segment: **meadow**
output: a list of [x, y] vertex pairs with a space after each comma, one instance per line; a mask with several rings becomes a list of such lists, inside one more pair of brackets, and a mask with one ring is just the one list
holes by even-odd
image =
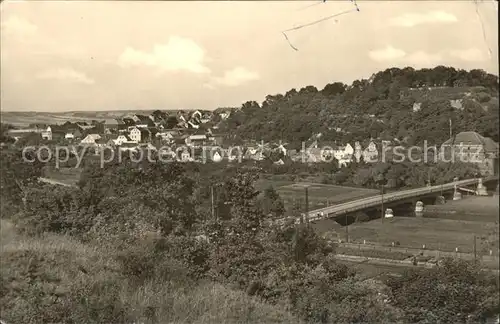
[[[305, 187], [309, 187], [309, 209], [313, 210], [318, 208], [325, 207], [329, 204], [336, 204], [356, 199], [364, 198], [378, 194], [377, 190], [347, 187], [322, 184], [310, 182], [298, 182], [283, 180], [276, 180], [260, 179], [255, 184], [255, 189], [262, 191], [271, 186], [278, 192], [284, 203], [287, 209], [292, 207], [298, 200], [303, 208], [305, 205]], [[75, 168], [66, 168], [54, 169], [44, 168], [44, 177], [63, 183], [74, 185], [78, 182], [81, 173], [81, 169]]]
[[299, 182], [280, 180], [273, 180], [261, 179], [256, 184], [256, 190], [263, 190], [267, 187], [272, 186], [279, 194], [284, 203], [286, 208], [290, 208], [296, 202], [300, 202], [301, 206], [305, 206], [305, 188], [308, 187], [309, 201], [309, 210], [312, 210], [357, 199], [373, 196], [378, 194], [377, 190], [358, 188], [340, 186], [323, 184], [308, 182]]
[[[375, 244], [389, 246], [394, 242], [399, 242], [399, 247], [420, 248], [425, 244], [426, 249], [454, 252], [457, 247], [460, 252], [473, 253], [474, 249], [474, 238], [476, 235], [476, 247], [478, 253], [487, 254], [491, 248], [498, 255], [498, 225], [493, 222], [482, 222], [427, 218], [403, 217], [397, 217], [383, 221], [378, 220], [350, 225], [348, 230], [349, 234], [349, 241], [353, 243], [362, 243], [365, 239], [368, 244]], [[340, 231], [339, 235], [345, 240], [345, 233]]]

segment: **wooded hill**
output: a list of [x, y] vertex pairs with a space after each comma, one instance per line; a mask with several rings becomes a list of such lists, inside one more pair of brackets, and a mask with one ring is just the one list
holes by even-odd
[[299, 91], [292, 89], [284, 94], [268, 94], [262, 104], [252, 101], [246, 102], [219, 127], [227, 133], [232, 134], [236, 141], [251, 139], [269, 141], [283, 140], [295, 144], [317, 137], [321, 140], [342, 142], [363, 141], [369, 138], [391, 140], [405, 140], [408, 145], [421, 144], [425, 138], [431, 144], [440, 144], [449, 138], [449, 120], [451, 120], [454, 134], [463, 131], [475, 131], [498, 142], [499, 107], [498, 98], [499, 78], [482, 70], [465, 71], [443, 66], [438, 66], [432, 69], [392, 68], [376, 73], [368, 79], [356, 80], [350, 85], [339, 82], [328, 83], [321, 91], [311, 85], [303, 87]]

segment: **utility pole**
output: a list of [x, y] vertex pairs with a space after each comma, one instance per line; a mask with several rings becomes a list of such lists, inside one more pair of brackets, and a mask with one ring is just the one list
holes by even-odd
[[382, 224], [384, 221], [385, 216], [384, 209], [384, 196], [383, 198], [384, 192], [384, 187], [382, 184], [381, 189], [381, 212]]
[[212, 219], [215, 219], [215, 212], [214, 195], [214, 189], [212, 184], [211, 186], [211, 209]]
[[308, 187], [305, 187], [305, 219], [306, 224], [308, 224], [309, 214], [309, 202], [308, 191]]
[[349, 243], [349, 237], [348, 224], [349, 226], [348, 221], [348, 217], [346, 212], [345, 216], [345, 220], [346, 234], [346, 242]]
[[474, 262], [477, 263], [477, 252], [476, 239], [476, 235], [474, 235]]

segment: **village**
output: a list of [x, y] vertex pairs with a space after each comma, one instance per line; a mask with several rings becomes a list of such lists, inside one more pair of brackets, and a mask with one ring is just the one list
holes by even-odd
[[[207, 162], [207, 151], [210, 160], [217, 163], [226, 158], [228, 162], [247, 160], [262, 161], [270, 158], [277, 165], [284, 165], [285, 161], [311, 163], [316, 163], [337, 161], [339, 169], [352, 163], [363, 161], [367, 163], [379, 162], [383, 151], [384, 159], [390, 158], [395, 146], [403, 147], [404, 143], [396, 139], [392, 141], [369, 138], [361, 142], [343, 143], [321, 141], [319, 134], [302, 145], [301, 149], [294, 149], [280, 139], [275, 142], [267, 143], [247, 139], [242, 145], [233, 145], [226, 134], [218, 133], [219, 125], [231, 115], [232, 109], [218, 109], [214, 111], [180, 111], [171, 113], [156, 111], [149, 115], [131, 114], [115, 119], [114, 123], [109, 121], [75, 122], [66, 121], [63, 125], [47, 125], [33, 124], [29, 128], [11, 129], [8, 133], [17, 140], [30, 134], [39, 137], [45, 143], [78, 147], [94, 150], [96, 154], [105, 149], [117, 149], [122, 152], [137, 152], [141, 150], [153, 150], [163, 157], [169, 157], [181, 162]], [[461, 132], [444, 142], [437, 153], [441, 160], [448, 161], [444, 153], [452, 150], [461, 161], [476, 163], [483, 174], [498, 174], [498, 143], [475, 132]]]

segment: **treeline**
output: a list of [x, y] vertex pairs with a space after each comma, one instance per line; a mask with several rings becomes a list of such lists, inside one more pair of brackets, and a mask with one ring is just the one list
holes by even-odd
[[[2, 259], [9, 261], [1, 266], [0, 297], [3, 320], [19, 323], [129, 323], [198, 322], [203, 314], [194, 312], [182, 318], [172, 318], [174, 314], [208, 301], [185, 296], [194, 290], [203, 298], [202, 288], [211, 283], [237, 290], [253, 298], [253, 311], [240, 305], [244, 312], [224, 320], [228, 322], [302, 322], [327, 323], [396, 322], [436, 322], [451, 323], [482, 322], [498, 312], [498, 284], [494, 277], [480, 271], [479, 266], [462, 261], [446, 260], [437, 268], [409, 272], [386, 281], [363, 280], [352, 268], [335, 260], [335, 245], [319, 237], [307, 225], [276, 227], [265, 224], [269, 214], [282, 213], [279, 195], [271, 189], [261, 195], [254, 189], [254, 183], [262, 169], [253, 167], [230, 168], [208, 176], [197, 170], [197, 165], [124, 162], [106, 165], [103, 169], [87, 164], [77, 189], [34, 184], [33, 177], [40, 174], [41, 165], [28, 163], [23, 169], [18, 155], [2, 151], [2, 164], [8, 177], [2, 177], [2, 199], [18, 209], [1, 216], [10, 218], [22, 235], [43, 241], [64, 235], [72, 238], [73, 253], [58, 247], [33, 249], [34, 243], [21, 245], [18, 250], [2, 248]], [[220, 194], [216, 202], [217, 218], [203, 204], [211, 198], [209, 187], [215, 187]], [[71, 256], [84, 251], [92, 251], [84, 263]], [[213, 310], [205, 309], [205, 313], [215, 314]]]
[[[379, 72], [368, 79], [356, 80], [350, 85], [337, 82], [327, 84], [321, 91], [313, 86], [307, 86], [298, 90], [292, 89], [284, 94], [268, 94], [262, 104], [252, 101], [244, 103], [239, 111], [233, 113], [221, 127], [227, 134], [232, 134], [234, 141], [251, 139], [269, 141], [285, 140], [300, 148], [300, 142], [306, 141], [315, 135], [321, 134], [321, 140], [344, 142], [365, 141], [371, 137], [389, 140], [404, 140], [409, 144], [421, 144], [425, 139], [430, 143], [440, 144], [449, 138], [449, 120], [451, 120], [454, 134], [463, 131], [476, 131], [487, 137], [491, 137], [498, 142], [498, 77], [481, 70], [466, 71], [450, 67], [438, 66], [432, 69], [392, 68]], [[453, 107], [450, 100], [462, 99], [459, 107]], [[414, 103], [420, 108], [414, 110]]]

